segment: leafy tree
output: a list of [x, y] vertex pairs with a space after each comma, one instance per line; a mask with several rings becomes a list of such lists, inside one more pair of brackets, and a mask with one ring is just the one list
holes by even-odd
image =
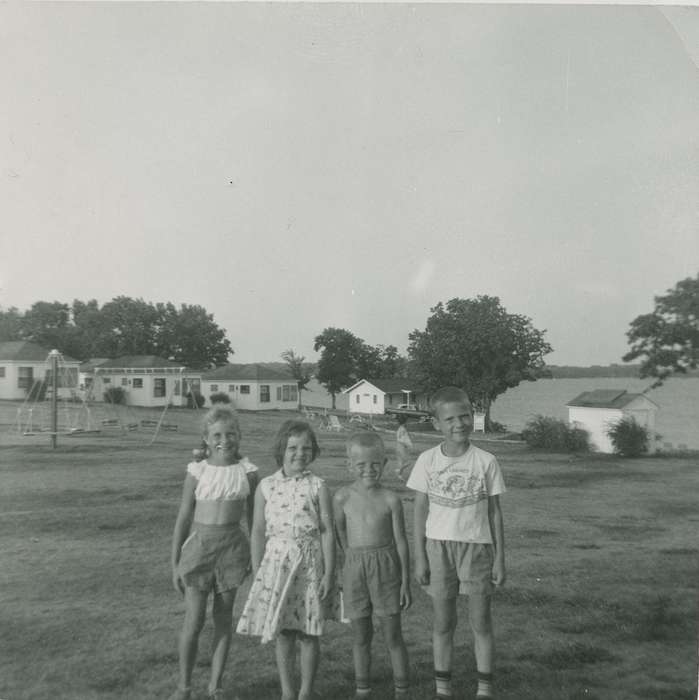
[[322, 352], [316, 368], [316, 376], [319, 382], [326, 387], [332, 398], [332, 407], [335, 408], [336, 402], [336, 394], [346, 387], [352, 384], [357, 378], [358, 363], [363, 351], [364, 344], [362, 340], [350, 332], [344, 329], [329, 327], [316, 337], [314, 343], [314, 350]]
[[285, 362], [293, 378], [296, 380], [298, 389], [298, 402], [300, 407], [302, 403], [301, 396], [301, 392], [307, 387], [312, 375], [311, 367], [305, 363], [305, 357], [300, 355], [296, 355], [293, 349], [288, 349], [281, 353], [281, 357]]
[[622, 358], [626, 362], [641, 358], [640, 377], [654, 377], [656, 381], [652, 384], [653, 388], [660, 386], [673, 373], [685, 373], [690, 369], [696, 369], [699, 363], [699, 274], [694, 278], [687, 278], [679, 282], [663, 296], [655, 297], [655, 308], [652, 313], [640, 315], [632, 321], [627, 336], [632, 349]]
[[423, 389], [429, 392], [446, 385], [459, 386], [467, 391], [475, 407], [486, 412], [486, 426], [489, 427], [491, 403], [503, 392], [525, 380], [534, 381], [544, 369], [544, 356], [553, 350], [544, 339], [544, 331], [536, 330], [528, 317], [508, 313], [501, 305], [498, 297], [479, 296], [474, 299], [452, 299], [445, 304], [441, 302], [432, 308], [424, 331], [414, 330], [410, 335], [409, 355], [412, 359], [414, 375]]
[[23, 334], [24, 338], [51, 349], [56, 348], [63, 350], [70, 321], [70, 307], [66, 304], [56, 301], [52, 302], [38, 301], [33, 304], [23, 317]]
[[23, 316], [16, 307], [10, 307], [4, 310], [0, 307], [0, 342], [23, 340]]

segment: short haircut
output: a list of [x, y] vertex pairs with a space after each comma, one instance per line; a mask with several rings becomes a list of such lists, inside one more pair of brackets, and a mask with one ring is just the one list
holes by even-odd
[[273, 452], [276, 463], [280, 467], [283, 465], [285, 452], [287, 447], [288, 441], [291, 436], [307, 435], [310, 440], [312, 447], [312, 460], [315, 460], [320, 452], [320, 448], [314, 432], [311, 426], [307, 422], [296, 419], [287, 419], [280, 427], [275, 436], [273, 444]]
[[397, 421], [400, 425], [404, 425], [407, 421], [409, 417], [403, 414], [395, 414]]
[[385, 453], [385, 446], [383, 440], [379, 434], [370, 430], [358, 430], [349, 436], [346, 442], [347, 455], [349, 456], [351, 448], [356, 445], [361, 447], [365, 447], [369, 448], [378, 447]]
[[447, 403], [462, 403], [471, 406], [471, 402], [468, 395], [465, 390], [455, 386], [448, 386], [438, 389], [430, 398], [429, 407], [431, 416], [436, 417], [440, 406]]

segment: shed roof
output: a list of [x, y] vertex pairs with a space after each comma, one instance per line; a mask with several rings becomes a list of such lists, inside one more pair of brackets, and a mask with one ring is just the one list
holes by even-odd
[[[6, 341], [0, 343], [0, 361], [47, 362], [50, 350], [30, 341]], [[78, 361], [66, 355], [61, 355], [64, 362], [76, 363]]]
[[228, 364], [202, 374], [202, 379], [207, 381], [212, 380], [238, 380], [261, 381], [282, 381], [291, 382], [295, 381], [291, 374], [273, 369], [259, 363], [253, 363], [249, 364]]
[[621, 389], [599, 389], [585, 392], [583, 392], [567, 403], [567, 406], [578, 407], [603, 408], [609, 408], [620, 409], [626, 406], [638, 398], [642, 398], [656, 405], [645, 394], [639, 393], [630, 393]]

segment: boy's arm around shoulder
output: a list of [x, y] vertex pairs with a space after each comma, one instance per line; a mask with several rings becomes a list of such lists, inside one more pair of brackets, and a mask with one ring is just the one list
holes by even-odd
[[400, 497], [396, 492], [389, 491], [387, 498], [391, 512], [393, 536], [401, 567], [401, 578], [400, 601], [402, 610], [407, 610], [410, 606], [412, 602], [412, 598], [410, 588], [410, 572], [409, 549], [406, 532], [403, 507]]
[[174, 527], [171, 551], [171, 560], [173, 585], [176, 591], [184, 594], [184, 583], [177, 572], [182, 546], [189, 533], [194, 511], [195, 503], [195, 492], [197, 481], [190, 473], [187, 473], [184, 480], [182, 496]]
[[495, 557], [493, 565], [492, 576], [493, 583], [497, 586], [505, 584], [506, 576], [505, 561], [504, 524], [502, 512], [499, 501], [499, 495], [488, 496], [488, 517], [495, 550]]

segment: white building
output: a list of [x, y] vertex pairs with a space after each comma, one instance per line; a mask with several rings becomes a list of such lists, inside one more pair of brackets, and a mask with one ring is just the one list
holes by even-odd
[[[45, 382], [50, 386], [51, 380], [49, 350], [37, 344], [25, 341], [0, 342], [0, 399], [24, 400], [28, 398], [37, 399], [46, 394], [46, 387], [41, 386]], [[76, 395], [78, 387], [78, 373], [80, 362], [66, 356], [59, 355], [57, 376], [58, 380], [58, 398], [69, 398]]]
[[608, 428], [625, 417], [633, 417], [638, 424], [647, 428], [652, 437], [655, 429], [655, 415], [659, 407], [645, 395], [612, 389], [613, 390], [595, 390], [582, 393], [567, 404], [569, 424], [587, 430], [590, 436], [590, 441], [594, 449], [603, 453], [613, 453], [613, 446], [607, 434]]
[[423, 399], [415, 389], [410, 380], [392, 378], [390, 379], [377, 379], [370, 381], [363, 379], [357, 382], [342, 393], [349, 395], [349, 403], [348, 408], [350, 413], [373, 414], [382, 414], [390, 408], [420, 409]]
[[135, 356], [124, 356], [102, 362], [95, 367], [91, 394], [97, 401], [103, 400], [104, 394], [110, 387], [119, 387], [125, 392], [125, 405], [150, 407], [167, 405], [182, 406], [187, 405], [187, 394], [191, 391], [199, 391], [201, 372], [190, 370], [177, 363], [153, 355], [137, 355]]
[[298, 409], [299, 399], [297, 382], [290, 374], [256, 363], [252, 364], [229, 364], [203, 373], [201, 379], [201, 391], [209, 406], [211, 394], [223, 393], [229, 396], [234, 407], [243, 410]]

